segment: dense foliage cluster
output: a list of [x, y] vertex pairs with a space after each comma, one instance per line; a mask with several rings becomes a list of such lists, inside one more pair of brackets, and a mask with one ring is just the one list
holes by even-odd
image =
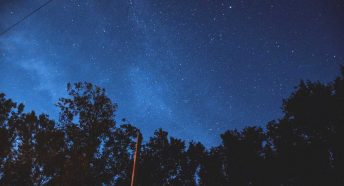
[[[301, 82], [289, 98], [283, 101], [282, 107], [284, 115], [281, 119], [268, 123], [266, 129], [258, 127], [247, 127], [240, 131], [232, 129], [221, 134], [222, 144], [207, 150], [201, 143], [191, 142], [187, 144], [183, 140], [169, 137], [167, 132], [159, 128], [147, 142], [142, 145], [139, 163], [139, 185], [155, 186], [166, 185], [327, 185], [344, 185], [344, 70], [342, 66], [342, 75], [331, 83], [325, 84], [318, 82]], [[24, 112], [24, 105], [15, 103], [11, 100], [6, 98], [4, 94], [0, 94], [0, 185], [129, 185], [130, 181], [135, 137], [139, 129], [123, 121], [124, 124], [117, 127], [114, 116], [117, 106], [106, 96], [104, 90], [89, 83], [77, 83], [68, 87], [69, 98], [61, 98], [57, 104], [60, 110], [60, 116], [59, 121], [53, 121], [44, 114], [38, 115], [34, 112]]]

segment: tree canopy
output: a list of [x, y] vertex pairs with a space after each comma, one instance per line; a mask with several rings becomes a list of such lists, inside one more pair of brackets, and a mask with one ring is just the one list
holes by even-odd
[[[160, 128], [140, 147], [141, 154], [138, 164], [138, 185], [148, 186], [163, 185], [293, 185], [344, 185], [344, 67], [341, 67], [341, 75], [332, 82], [326, 84], [319, 82], [301, 81], [292, 94], [284, 100], [282, 105], [283, 115], [280, 119], [269, 122], [265, 128], [254, 126], [249, 126], [241, 130], [234, 129], [225, 131], [221, 134], [222, 144], [208, 149], [198, 142], [186, 141], [168, 136], [168, 132]], [[121, 124], [116, 124], [115, 115], [117, 105], [108, 98], [104, 89], [85, 82], [67, 85], [68, 97], [60, 99], [56, 105], [60, 110], [59, 120], [55, 121], [51, 119], [45, 114], [37, 114], [33, 111], [24, 113], [24, 105], [16, 103], [0, 92], [0, 185], [130, 185], [136, 134], [141, 130], [123, 120]]]

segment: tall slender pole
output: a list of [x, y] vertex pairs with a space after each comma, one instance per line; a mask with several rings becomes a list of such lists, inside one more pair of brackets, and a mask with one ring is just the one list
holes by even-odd
[[140, 149], [142, 137], [140, 133], [138, 131], [137, 136], [136, 148], [135, 150], [133, 166], [131, 181], [131, 186], [136, 186], [137, 174], [137, 167], [139, 155], [140, 153]]

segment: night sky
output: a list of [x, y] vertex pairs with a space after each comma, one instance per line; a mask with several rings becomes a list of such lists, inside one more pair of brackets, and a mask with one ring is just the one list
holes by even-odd
[[[124, 118], [141, 129], [146, 139], [153, 134], [154, 130], [161, 127], [173, 136], [189, 140], [200, 141], [209, 147], [220, 143], [219, 134], [228, 129], [240, 129], [249, 125], [264, 126], [268, 121], [278, 118], [282, 115], [281, 107], [282, 99], [288, 96], [301, 79], [318, 80], [325, 83], [333, 80], [339, 73], [339, 66], [344, 63], [344, 0], [264, 0], [258, 1], [246, 0], [221, 1], [217, 0], [55, 0], [6, 33], [0, 36], [0, 91], [16, 101], [25, 103], [27, 111], [32, 110], [49, 114], [53, 118], [58, 118], [58, 110], [54, 105], [60, 97], [66, 96], [66, 82], [87, 81], [105, 88], [109, 97], [119, 105], [117, 120]], [[46, 2], [46, 0], [0, 0], [0, 31], [4, 30]]]

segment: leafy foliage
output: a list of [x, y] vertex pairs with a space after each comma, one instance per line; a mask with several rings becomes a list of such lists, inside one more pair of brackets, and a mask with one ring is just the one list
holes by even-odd
[[[225, 131], [221, 136], [222, 144], [207, 150], [201, 143], [185, 141], [168, 136], [168, 132], [161, 129], [156, 130], [153, 136], [140, 147], [141, 155], [139, 161], [138, 185], [246, 185], [344, 185], [344, 67], [342, 67], [342, 74], [331, 83], [325, 84], [318, 82], [301, 81], [289, 98], [285, 99], [282, 106], [284, 116], [278, 120], [269, 122], [265, 129], [253, 126], [247, 127], [240, 131], [236, 130]], [[105, 90], [88, 83], [68, 84], [67, 88], [69, 97], [60, 99], [56, 105], [60, 110], [60, 117], [57, 123], [44, 114], [38, 115], [34, 111], [25, 113], [23, 104], [17, 104], [0, 93], [0, 185], [129, 185], [131, 176], [136, 134], [141, 131], [125, 121], [120, 126], [116, 126], [115, 113], [117, 106], [106, 95]]]

